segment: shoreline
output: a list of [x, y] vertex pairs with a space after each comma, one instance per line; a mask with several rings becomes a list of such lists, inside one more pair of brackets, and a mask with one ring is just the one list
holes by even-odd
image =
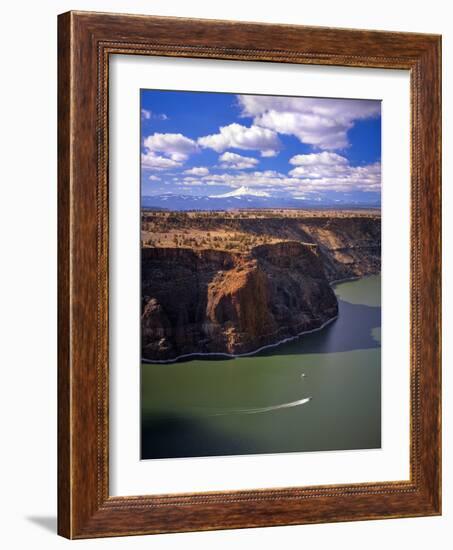
[[[253, 356], [266, 349], [273, 348], [294, 340], [304, 335], [319, 331], [323, 329], [337, 319], [339, 315], [336, 315], [326, 321], [319, 327], [301, 332], [293, 336], [288, 337], [271, 344], [268, 344], [252, 351], [239, 354], [229, 354], [225, 352], [214, 352], [198, 353], [194, 352], [187, 354], [183, 354], [172, 359], [160, 360], [151, 360], [143, 358], [141, 360], [141, 364], [174, 364], [181, 360], [196, 357], [215, 357], [232, 359], [236, 358]], [[372, 273], [361, 277], [357, 276], [340, 279], [328, 282], [330, 286], [345, 282], [363, 279], [381, 274], [380, 273]]]
[[352, 281], [362, 279], [373, 276], [376, 274], [371, 274], [363, 277], [353, 276], [355, 277], [348, 277], [340, 279], [333, 280], [329, 282], [330, 286], [333, 287], [333, 285], [339, 284], [340, 283]]
[[374, 273], [370, 273], [366, 275], [362, 276], [347, 277], [345, 278], [333, 280], [329, 282], [330, 286], [345, 282], [358, 280], [363, 279], [365, 279], [376, 276], [381, 275], [381, 271]]
[[232, 359], [242, 357], [252, 356], [266, 349], [280, 346], [280, 345], [291, 341], [298, 338], [303, 335], [319, 331], [326, 327], [338, 318], [338, 315], [336, 315], [326, 321], [319, 327], [301, 332], [293, 336], [287, 337], [277, 342], [263, 346], [252, 351], [239, 354], [229, 354], [225, 352], [215, 352], [197, 353], [195, 352], [178, 356], [176, 358], [164, 360], [151, 360], [143, 358], [142, 357], [141, 362], [147, 364], [172, 364], [177, 362], [182, 359], [186, 359], [192, 357], [223, 357]]

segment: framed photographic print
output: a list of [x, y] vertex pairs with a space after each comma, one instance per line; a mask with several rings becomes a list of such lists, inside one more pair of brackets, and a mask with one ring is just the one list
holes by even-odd
[[440, 182], [440, 37], [432, 35], [76, 12], [59, 16], [59, 534], [77, 538], [419, 516], [440, 514]]

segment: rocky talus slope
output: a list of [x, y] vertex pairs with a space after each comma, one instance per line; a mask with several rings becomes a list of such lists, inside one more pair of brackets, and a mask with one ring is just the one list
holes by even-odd
[[219, 353], [238, 354], [252, 352], [261, 347], [321, 326], [337, 315], [338, 305], [330, 281], [380, 272], [380, 218], [352, 218], [314, 219], [288, 220], [247, 219], [233, 220], [240, 230], [257, 235], [266, 234], [276, 235], [283, 240], [272, 244], [257, 245], [244, 253], [205, 249], [195, 250], [179, 247], [146, 247], [142, 249], [142, 358], [150, 360], [170, 360], [189, 353]]

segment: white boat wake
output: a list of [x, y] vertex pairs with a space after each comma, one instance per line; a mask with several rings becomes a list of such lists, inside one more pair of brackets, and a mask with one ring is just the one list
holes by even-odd
[[223, 416], [237, 414], [257, 414], [269, 412], [281, 409], [291, 408], [303, 405], [311, 401], [312, 397], [309, 397], [286, 403], [270, 406], [257, 408], [239, 409], [230, 409], [215, 413], [210, 414], [207, 416]]

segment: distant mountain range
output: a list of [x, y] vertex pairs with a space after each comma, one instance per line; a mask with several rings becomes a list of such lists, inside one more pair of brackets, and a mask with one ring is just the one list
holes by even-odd
[[311, 198], [273, 197], [264, 191], [256, 191], [244, 186], [224, 194], [208, 196], [201, 196], [169, 193], [142, 197], [141, 204], [142, 208], [173, 210], [217, 210], [275, 208], [373, 208], [380, 207], [380, 201], [376, 199], [376, 195], [371, 193], [362, 193], [360, 197], [353, 197], [337, 194], [331, 196]]

